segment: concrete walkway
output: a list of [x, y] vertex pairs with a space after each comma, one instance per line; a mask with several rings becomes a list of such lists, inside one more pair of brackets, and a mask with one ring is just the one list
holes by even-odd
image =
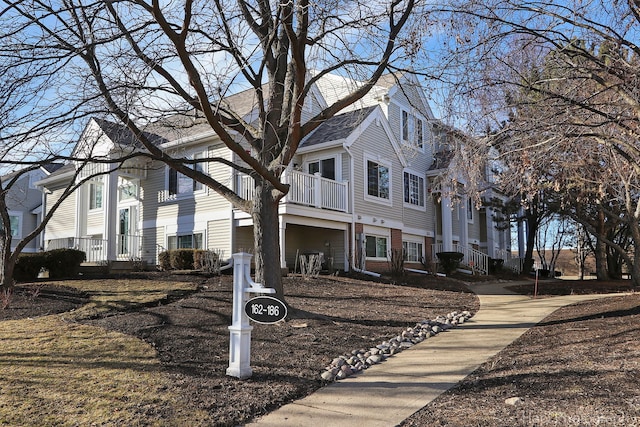
[[284, 406], [248, 425], [262, 427], [303, 426], [316, 425], [324, 427], [395, 426], [463, 379], [478, 367], [552, 312], [565, 305], [611, 295], [576, 295], [534, 299], [514, 294], [504, 289], [502, 284], [471, 285], [480, 298], [480, 309], [472, 319], [461, 326], [439, 334], [374, 366], [359, 374], [329, 385], [304, 398]]

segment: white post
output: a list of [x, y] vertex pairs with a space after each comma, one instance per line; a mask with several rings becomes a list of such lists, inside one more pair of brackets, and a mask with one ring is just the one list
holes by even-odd
[[321, 180], [321, 176], [320, 172], [316, 172], [314, 175], [314, 203], [316, 208], [321, 208], [322, 206], [322, 195]]
[[453, 234], [452, 211], [452, 199], [448, 196], [443, 196], [441, 202], [442, 224], [442, 237], [443, 243], [442, 251], [446, 252], [453, 251]]
[[263, 287], [250, 279], [250, 262], [253, 255], [246, 253], [237, 253], [233, 255], [234, 265], [233, 288], [232, 324], [228, 327], [230, 334], [229, 366], [226, 371], [227, 375], [243, 379], [249, 378], [252, 374], [250, 362], [251, 331], [253, 328], [249, 323], [249, 319], [244, 310], [244, 306], [247, 300], [250, 292], [261, 293], [275, 293], [275, 289]]

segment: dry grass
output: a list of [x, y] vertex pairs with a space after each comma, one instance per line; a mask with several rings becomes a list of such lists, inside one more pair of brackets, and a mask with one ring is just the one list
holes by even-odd
[[169, 298], [197, 290], [197, 284], [188, 282], [167, 281], [157, 280], [113, 279], [115, 280], [80, 280], [56, 282], [57, 285], [72, 287], [87, 293], [90, 297], [90, 302], [69, 315], [75, 320], [82, 320], [99, 316], [109, 312], [115, 312], [128, 311], [141, 306], [156, 304]]
[[170, 385], [168, 377], [162, 372], [155, 349], [137, 338], [96, 327], [79, 324], [73, 321], [116, 309], [123, 309], [142, 304], [151, 304], [165, 298], [174, 292], [195, 289], [195, 284], [163, 281], [133, 280], [125, 281], [108, 280], [104, 281], [70, 281], [59, 284], [82, 289], [92, 297], [89, 304], [71, 314], [51, 315], [38, 318], [0, 322], [0, 334], [3, 348], [0, 357], [0, 424], [14, 426], [133, 425], [189, 425], [203, 415], [196, 412], [182, 413], [184, 406], [179, 397], [166, 392]]

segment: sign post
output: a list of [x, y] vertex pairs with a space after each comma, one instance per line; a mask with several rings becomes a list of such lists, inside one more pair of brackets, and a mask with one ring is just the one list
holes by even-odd
[[[246, 253], [235, 253], [233, 257], [234, 266], [233, 277], [233, 293], [232, 324], [228, 328], [230, 332], [230, 342], [229, 365], [226, 371], [227, 375], [243, 379], [251, 377], [252, 373], [250, 362], [251, 330], [254, 328], [249, 324], [249, 318], [245, 311], [245, 305], [251, 293], [266, 294], [275, 294], [275, 289], [266, 287], [253, 281], [250, 275], [250, 262], [253, 255]], [[282, 302], [274, 298], [269, 298], [278, 302], [283, 306]], [[271, 308], [271, 313], [275, 312], [276, 308]]]

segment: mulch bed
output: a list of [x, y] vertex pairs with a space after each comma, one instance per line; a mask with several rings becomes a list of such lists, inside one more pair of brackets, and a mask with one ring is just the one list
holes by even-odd
[[[208, 278], [200, 291], [167, 304], [93, 319], [87, 323], [139, 337], [155, 347], [168, 375], [174, 380], [167, 392], [181, 397], [186, 412], [192, 408], [205, 409], [211, 416], [200, 425], [238, 425], [323, 387], [319, 373], [334, 357], [377, 344], [416, 322], [455, 310], [478, 311], [478, 300], [460, 280], [414, 276], [397, 285], [340, 277], [323, 277], [305, 280], [297, 276], [285, 277], [286, 300], [295, 310], [296, 318], [274, 325], [252, 325], [252, 377], [245, 381], [227, 376], [229, 336], [227, 327], [231, 322], [231, 276]], [[640, 350], [637, 344], [640, 339], [640, 294], [565, 307], [546, 319], [451, 390], [408, 419], [406, 426], [461, 425], [503, 426], [508, 425], [596, 425], [597, 416], [602, 416], [600, 425], [637, 425], [640, 418]], [[34, 297], [32, 288], [19, 287], [8, 309], [0, 311], [0, 319], [22, 318], [70, 310], [83, 302], [84, 296], [69, 289], [60, 289], [61, 299], [54, 297], [56, 289], [46, 286]], [[624, 290], [625, 283], [556, 283], [551, 281], [538, 288], [539, 295], [573, 292], [608, 292], [612, 289]], [[516, 396], [523, 400], [516, 406], [505, 405], [504, 400]], [[158, 417], [169, 416], [157, 408]], [[518, 289], [525, 294], [529, 289], [527, 285]], [[614, 424], [625, 416], [626, 424]]]

